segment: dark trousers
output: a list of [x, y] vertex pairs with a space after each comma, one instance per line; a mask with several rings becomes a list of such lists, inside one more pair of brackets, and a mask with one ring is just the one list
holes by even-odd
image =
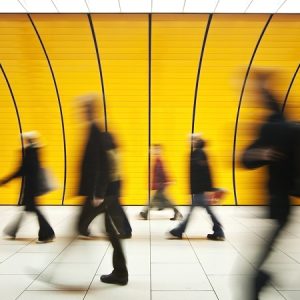
[[[120, 205], [119, 201], [120, 183], [116, 181], [109, 184], [106, 195], [104, 201], [99, 207], [95, 207], [91, 204], [92, 200], [92, 197], [86, 197], [85, 201], [80, 214], [78, 221], [77, 228], [79, 233], [87, 236], [89, 232], [88, 228], [90, 224], [99, 214], [104, 213], [107, 209], [114, 220], [114, 225], [117, 233], [122, 234], [131, 234], [132, 230], [131, 226], [122, 206]], [[106, 215], [105, 220], [106, 231], [108, 232], [108, 226], [107, 217]]]
[[95, 207], [92, 205], [92, 201], [93, 197], [87, 196], [81, 210], [78, 221], [77, 226], [78, 234], [89, 235], [89, 230], [88, 228], [91, 222], [100, 214], [105, 212], [105, 207], [103, 202], [99, 207]]
[[287, 218], [278, 219], [276, 220], [276, 224], [269, 235], [269, 237], [265, 240], [267, 241], [258, 257], [255, 267], [257, 268], [254, 278], [253, 287], [253, 292], [250, 300], [255, 299], [255, 300], [259, 299], [259, 294], [261, 290], [266, 284], [269, 279], [270, 278], [268, 274], [263, 271], [261, 269], [263, 265], [269, 256], [276, 241], [280, 234], [287, 224], [288, 222], [288, 218], [286, 217]]
[[[54, 231], [44, 216], [35, 204], [35, 200], [34, 197], [26, 197], [26, 201], [23, 201], [25, 205], [25, 212], [31, 212], [35, 213], [38, 219], [39, 226], [39, 230], [38, 235], [39, 240], [45, 240], [51, 238], [55, 235]], [[14, 222], [10, 224], [4, 229], [5, 233], [6, 233], [11, 236], [16, 236], [17, 233], [19, 229], [24, 216], [24, 212], [22, 212]]]
[[113, 249], [113, 256], [112, 260], [113, 266], [113, 273], [120, 277], [128, 277], [128, 272], [126, 264], [126, 261], [124, 253], [120, 239], [119, 239], [116, 231], [116, 227], [113, 215], [106, 211], [105, 216], [106, 228], [110, 242], [111, 242]]
[[121, 243], [118, 237], [120, 223], [122, 224], [123, 218], [120, 220], [118, 212], [115, 208], [115, 200], [116, 196], [110, 195], [112, 196], [106, 196], [103, 203], [98, 207], [93, 207], [91, 203], [91, 198], [87, 197], [82, 209], [79, 219], [78, 223], [78, 227], [79, 233], [85, 234], [88, 233], [88, 227], [95, 217], [102, 213], [105, 213], [105, 225], [108, 236], [113, 248], [113, 273], [121, 277], [127, 277], [128, 275], [125, 256], [123, 251]]
[[193, 211], [195, 207], [200, 207], [205, 208], [207, 212], [210, 216], [213, 223], [213, 230], [215, 234], [220, 235], [224, 235], [221, 224], [213, 212], [206, 199], [203, 193], [199, 194], [193, 194], [192, 197], [192, 205], [190, 206], [190, 210], [187, 216], [178, 226], [178, 227], [174, 229], [179, 233], [181, 233], [185, 232], [186, 228], [191, 216], [192, 212]]
[[177, 208], [173, 205], [172, 201], [165, 195], [165, 189], [157, 189], [151, 198], [149, 206], [146, 206], [143, 210], [147, 217], [149, 210], [155, 207], [156, 207], [159, 209], [161, 209], [170, 208], [174, 210], [174, 213], [178, 212]]

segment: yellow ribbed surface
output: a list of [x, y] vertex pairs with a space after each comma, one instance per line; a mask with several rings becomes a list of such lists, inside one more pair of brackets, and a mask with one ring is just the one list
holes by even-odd
[[197, 70], [203, 40], [208, 17], [207, 15], [154, 15], [152, 21], [152, 83], [151, 138], [152, 144], [161, 144], [163, 147], [163, 156], [166, 162], [166, 170], [172, 182], [168, 190], [171, 198], [178, 204], [189, 203], [190, 198], [188, 185], [190, 145], [188, 135], [192, 129], [192, 118]]
[[121, 159], [121, 168], [123, 175], [122, 198], [122, 203], [135, 204], [144, 204], [147, 200], [148, 190], [148, 74], [148, 15], [92, 15], [95, 28], [101, 59], [101, 63], [103, 70], [107, 109], [107, 118], [108, 130], [114, 134], [120, 147]]
[[[23, 131], [38, 130], [42, 136], [42, 142], [45, 146], [41, 151], [41, 156], [42, 160], [46, 166], [51, 168], [61, 183], [63, 179], [64, 165], [62, 132], [59, 109], [56, 97], [53, 83], [45, 56], [27, 15], [2, 15], [0, 19], [0, 61], [6, 73], [9, 80], [15, 96], [20, 116]], [[20, 158], [17, 153], [20, 149], [19, 136], [16, 136], [16, 115], [13, 115], [11, 109], [12, 101], [10, 96], [7, 92], [7, 87], [1, 78], [1, 94], [1, 99], [5, 98], [4, 102], [1, 106], [7, 103], [7, 107], [0, 111], [2, 112], [8, 110], [1, 120], [3, 125], [0, 130], [1, 136], [6, 138], [0, 140], [3, 146], [1, 148], [1, 177], [13, 171], [12, 165], [16, 165]], [[3, 189], [1, 187], [1, 203], [16, 203], [19, 196], [19, 192], [12, 183]], [[40, 198], [42, 203], [53, 204], [61, 204], [62, 192], [61, 189]], [[8, 134], [13, 129], [14, 135], [8, 135]]]
[[234, 129], [238, 104], [239, 102], [242, 81], [238, 81], [238, 88], [235, 84], [240, 71], [243, 77], [246, 70], [241, 70], [242, 67], [248, 66], [250, 60], [255, 46], [261, 31], [267, 19], [265, 15], [250, 16], [232, 15], [213, 15], [203, 58], [200, 81], [199, 81], [195, 127], [195, 132], [202, 132], [205, 139], [207, 139], [207, 148], [214, 179], [214, 186], [226, 188], [229, 192], [227, 196], [224, 200], [226, 204], [234, 204], [234, 200], [232, 180], [232, 162], [234, 135]]
[[[265, 67], [273, 68], [279, 72], [280, 76], [276, 78], [274, 86], [272, 88], [282, 104], [295, 71], [300, 61], [300, 21], [299, 16], [293, 15], [274, 15], [261, 41], [252, 65], [252, 71], [256, 68]], [[265, 176], [263, 170], [248, 171], [239, 169], [236, 173], [237, 194], [239, 200], [239, 204], [259, 204], [264, 203], [266, 199], [264, 193]], [[251, 109], [254, 95], [251, 91], [251, 85], [246, 85], [240, 116], [240, 126], [237, 137], [237, 155], [253, 138], [253, 132], [243, 128], [243, 123], [252, 120], [258, 121], [257, 115], [255, 117], [256, 110]]]
[[[16, 112], [10, 92], [2, 72], [0, 70], [0, 92], [1, 96], [0, 107], [0, 144], [1, 166], [1, 176], [7, 175], [18, 166], [18, 164], [21, 159], [21, 147], [20, 132]], [[0, 195], [1, 203], [14, 204], [18, 203], [18, 195], [20, 191], [21, 185], [21, 181], [16, 181], [4, 187], [0, 188]]]
[[[223, 203], [234, 204], [233, 179], [233, 147], [236, 117], [243, 84], [251, 58], [269, 15], [215, 14], [212, 18], [205, 45], [203, 43], [209, 15], [190, 15], [170, 14], [152, 15], [151, 54], [151, 106], [149, 111], [149, 16], [145, 14], [92, 14], [92, 18], [99, 50], [106, 100], [106, 119], [108, 128], [116, 137], [121, 151], [123, 180], [122, 200], [124, 204], [143, 204], [147, 202], [148, 192], [148, 142], [162, 144], [168, 173], [172, 182], [167, 192], [176, 204], [189, 204], [188, 173], [189, 147], [188, 136], [191, 132], [194, 100], [199, 59], [203, 50], [196, 101], [195, 132], [202, 132], [208, 143], [207, 149], [214, 178], [214, 186], [226, 188], [229, 192]], [[0, 62], [6, 73], [14, 93], [23, 131], [39, 130], [45, 145], [41, 152], [43, 163], [52, 170], [61, 185], [60, 189], [41, 198], [42, 204], [62, 204], [64, 173], [64, 145], [60, 109], [51, 72], [40, 42], [27, 15], [0, 15]], [[65, 127], [67, 168], [65, 204], [77, 204], [82, 199], [75, 197], [79, 178], [78, 169], [86, 134], [73, 98], [93, 91], [102, 96], [102, 86], [94, 41], [87, 14], [33, 14], [32, 18], [45, 47], [53, 69], [61, 102], [63, 120]], [[298, 15], [274, 15], [260, 42], [249, 73], [249, 79], [255, 67], [273, 67], [281, 74], [273, 88], [283, 102], [300, 60], [300, 20]], [[250, 83], [246, 81], [238, 122], [236, 141], [236, 188], [238, 204], [264, 204], [265, 197], [262, 186], [265, 180], [264, 170], [248, 171], [240, 168], [239, 159], [241, 152], [255, 137], [255, 125], [265, 112], [251, 108], [251, 100], [254, 96]], [[0, 151], [1, 161], [0, 178], [12, 172], [19, 162], [21, 146], [18, 121], [12, 99], [4, 77], [0, 71]], [[291, 89], [286, 108], [292, 119], [300, 120], [299, 73]], [[0, 204], [16, 204], [19, 198], [20, 180], [0, 188]], [[101, 99], [99, 115], [104, 128], [105, 115]]]

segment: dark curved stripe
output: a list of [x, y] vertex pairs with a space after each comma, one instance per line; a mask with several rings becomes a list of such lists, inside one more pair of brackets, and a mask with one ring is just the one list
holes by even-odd
[[192, 120], [192, 133], [194, 133], [195, 122], [196, 110], [197, 105], [198, 89], [200, 79], [202, 63], [205, 49], [207, 39], [210, 26], [212, 20], [213, 14], [210, 14], [209, 17], [207, 24], [201, 51], [199, 61], [197, 73], [195, 88], [194, 99], [193, 109]]
[[268, 26], [273, 16], [273, 14], [271, 14], [268, 19], [265, 25], [257, 42], [248, 66], [246, 74], [244, 80], [242, 88], [238, 106], [235, 125], [234, 136], [232, 162], [232, 167], [233, 185], [235, 204], [236, 205], [238, 205], [236, 187], [236, 179], [235, 174], [236, 158], [235, 160], [236, 154], [236, 142], [238, 127], [240, 112], [240, 110], [242, 102], [246, 84], [250, 71], [252, 64], [259, 46], [261, 41]]
[[62, 108], [61, 101], [54, 72], [48, 55], [40, 35], [30, 15], [31, 14], [27, 14], [30, 21], [32, 25], [40, 43], [48, 63], [48, 64], [51, 74], [55, 88], [57, 98], [60, 112], [62, 129], [63, 136], [64, 152], [64, 182], [63, 186], [62, 205], [64, 204], [64, 203], [66, 188], [67, 165], [66, 144], [66, 139], [64, 121], [63, 113]]
[[[9, 81], [2, 64], [0, 64], [0, 68], [2, 72], [10, 92], [11, 97], [13, 101], [14, 107], [16, 112], [18, 123], [20, 133], [20, 137], [22, 149], [22, 160], [24, 160], [24, 145], [23, 140], [21, 135], [23, 131], [22, 132], [22, 127], [19, 113], [17, 105], [12, 88]], [[24, 183], [24, 178], [22, 175], [22, 179], [20, 193], [18, 203], [19, 204], [21, 203], [23, 191]]]
[[151, 154], [150, 152], [152, 139], [151, 136], [151, 124], [152, 104], [152, 92], [151, 94], [152, 86], [152, 14], [149, 14], [148, 17], [148, 69], [148, 73], [149, 71], [148, 78], [148, 206], [150, 206], [150, 194], [151, 174]]
[[106, 102], [105, 92], [104, 85], [104, 81], [102, 68], [101, 63], [99, 50], [96, 36], [94, 28], [92, 19], [91, 14], [88, 14], [88, 17], [91, 30], [95, 47], [98, 65], [100, 77], [101, 85], [102, 89], [102, 93], [104, 112], [105, 130], [106, 131], [108, 131], [107, 119]]
[[284, 112], [286, 105], [289, 95], [291, 89], [295, 80], [300, 67], [300, 64], [299, 64], [293, 76], [286, 94], [282, 107], [282, 112]]

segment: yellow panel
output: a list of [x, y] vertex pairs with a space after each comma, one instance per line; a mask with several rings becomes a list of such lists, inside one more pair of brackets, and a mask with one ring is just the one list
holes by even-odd
[[[280, 76], [276, 80], [276, 82], [273, 87], [274, 93], [278, 95], [280, 101], [283, 102], [288, 88], [300, 60], [300, 34], [299, 36], [300, 20], [298, 15], [274, 15], [259, 46], [254, 60], [252, 65], [252, 69], [259, 67], [271, 67], [278, 70]], [[237, 191], [239, 204], [261, 204], [266, 202], [264, 185], [267, 177], [263, 175], [263, 170], [255, 170], [251, 171], [236, 169], [236, 175]], [[250, 126], [251, 118], [253, 121], [254, 115], [249, 118], [249, 104], [254, 96], [251, 92], [251, 86], [246, 84], [246, 87], [241, 108], [239, 128], [237, 138], [237, 157], [247, 144], [251, 143], [256, 134], [256, 130], [248, 130], [247, 133], [244, 129]], [[248, 185], [251, 181], [251, 186]]]
[[[64, 158], [62, 134], [61, 122], [59, 108], [52, 79], [46, 59], [41, 46], [27, 15], [1, 15], [0, 24], [0, 49], [1, 63], [6, 72], [12, 87], [16, 100], [19, 111], [23, 131], [37, 130], [41, 133], [42, 141], [46, 146], [41, 150], [41, 157], [45, 166], [50, 168], [60, 183], [63, 183], [64, 173]], [[1, 108], [1, 113], [3, 113], [2, 124], [8, 123], [15, 135], [10, 138], [1, 139], [1, 153], [3, 167], [1, 169], [1, 177], [13, 171], [20, 157], [17, 153], [20, 149], [20, 144], [16, 121], [16, 116], [11, 105], [12, 101], [8, 93], [4, 82], [1, 77], [1, 97], [4, 97], [7, 106]], [[19, 195], [19, 191], [13, 183], [1, 189], [1, 204], [9, 204], [17, 202]], [[41, 198], [41, 203], [46, 204], [61, 204], [62, 196], [62, 188]], [[1, 137], [6, 137], [7, 128], [2, 125], [0, 131]]]
[[180, 204], [186, 204], [190, 203], [189, 179], [189, 163], [190, 147], [188, 136], [192, 129], [192, 118], [195, 86], [198, 66], [202, 45], [205, 30], [208, 19], [208, 15], [153, 15], [152, 42], [152, 91], [151, 138], [152, 144], [161, 144], [163, 148], [163, 156], [166, 162], [166, 170], [174, 184], [171, 184], [167, 191], [175, 203]]
[[104, 84], [107, 102], [108, 130], [112, 132], [116, 137], [121, 151], [123, 180], [122, 197], [123, 204], [141, 204], [147, 201], [148, 191], [148, 177], [147, 173], [148, 169], [148, 15], [92, 15], [98, 42], [104, 77]]
[[[0, 110], [1, 114], [0, 119], [1, 120], [0, 127], [0, 146], [1, 166], [1, 178], [7, 175], [18, 167], [19, 162], [21, 159], [21, 149], [20, 131], [16, 112], [11, 95], [3, 74], [0, 69], [0, 93], [1, 97], [0, 106]], [[0, 194], [1, 204], [17, 204], [19, 199], [21, 184], [21, 179], [4, 186], [0, 188]]]
[[[198, 91], [197, 106], [195, 124], [195, 132], [203, 132], [203, 136], [207, 141], [207, 150], [213, 175], [214, 185], [218, 187], [226, 188], [229, 192], [224, 200], [224, 204], [234, 204], [234, 197], [232, 179], [232, 158], [234, 130], [236, 115], [240, 94], [240, 90], [242, 82], [238, 82], [238, 89], [234, 86], [237, 74], [241, 67], [245, 68], [248, 64], [261, 31], [268, 17], [265, 15], [218, 15], [213, 16], [209, 31], [203, 59]], [[227, 46], [224, 52], [223, 45]]]
[[[93, 18], [103, 72], [107, 106], [108, 129], [115, 134], [120, 145], [124, 183], [122, 194], [124, 204], [142, 204], [146, 202], [148, 193], [148, 139], [149, 135], [148, 84], [148, 15], [136, 14], [132, 15], [94, 14]], [[189, 145], [187, 137], [192, 127], [192, 115], [197, 72], [208, 15], [195, 15], [163, 14], [152, 16], [152, 54], [151, 143], [159, 143], [163, 145], [167, 171], [174, 182], [167, 191], [176, 204], [185, 204], [189, 202], [188, 175]], [[232, 158], [234, 131], [237, 109], [244, 77], [256, 44], [269, 15], [240, 15], [218, 14], [213, 16], [204, 53], [198, 90], [195, 130], [203, 133], [208, 142], [208, 153], [216, 185], [230, 190], [224, 204], [234, 204], [232, 176]], [[44, 53], [27, 15], [0, 15], [0, 53], [1, 61], [13, 88], [20, 114], [23, 130], [40, 130], [45, 146], [41, 153], [45, 165], [51, 168], [62, 185], [64, 176], [64, 149], [60, 111], [51, 74]], [[102, 90], [94, 42], [87, 15], [66, 14], [62, 15], [36, 14], [32, 17], [42, 38], [53, 68], [61, 98], [67, 145], [67, 179], [65, 204], [78, 204], [81, 199], [75, 196], [77, 189], [79, 164], [85, 136], [85, 128], [78, 119], [78, 112], [75, 108], [74, 97], [96, 90], [100, 95]], [[275, 15], [265, 33], [253, 62], [253, 66], [268, 66], [279, 68], [280, 76], [274, 90], [283, 99], [300, 60], [300, 20], [298, 15]], [[17, 153], [20, 149], [19, 129], [13, 103], [3, 76], [0, 76], [1, 114], [1, 125], [0, 129], [2, 166], [0, 177], [10, 173], [21, 159]], [[250, 171], [242, 169], [237, 161], [236, 176], [238, 204], [257, 204], [264, 203], [263, 185], [265, 181], [264, 170]], [[255, 132], [253, 118], [262, 119], [265, 112], [247, 106], [252, 96], [251, 88], [247, 83], [244, 95], [239, 120], [236, 155], [238, 161], [241, 152], [253, 139]], [[299, 76], [292, 87], [286, 110], [293, 119], [299, 120], [300, 114]], [[0, 189], [1, 197], [0, 204], [18, 203], [20, 180]], [[62, 189], [41, 198], [41, 204], [61, 204]], [[99, 113], [104, 122], [103, 108]]]
[[[67, 153], [67, 175], [65, 204], [77, 204], [82, 200], [78, 197], [74, 197], [77, 192], [79, 165], [81, 157], [82, 146], [85, 141], [85, 127], [81, 125], [79, 112], [76, 108], [74, 98], [85, 93], [96, 92], [101, 93], [101, 86], [95, 48], [92, 35], [87, 16], [85, 15], [50, 15], [44, 14], [42, 15], [33, 15], [33, 19], [35, 23], [47, 50], [56, 77], [57, 83], [61, 98], [64, 120], [66, 137]], [[103, 112], [99, 112], [102, 117]]]

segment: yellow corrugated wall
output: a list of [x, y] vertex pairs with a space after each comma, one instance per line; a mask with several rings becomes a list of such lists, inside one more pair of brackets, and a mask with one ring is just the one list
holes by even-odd
[[[79, 113], [74, 100], [76, 96], [95, 91], [105, 100], [106, 112], [101, 98], [99, 115], [104, 126], [115, 135], [121, 151], [123, 179], [122, 200], [124, 204], [146, 204], [148, 196], [148, 175], [149, 145], [157, 143], [162, 144], [167, 170], [172, 182], [167, 192], [176, 204], [189, 204], [188, 176], [189, 136], [193, 127], [195, 132], [201, 132], [208, 141], [207, 149], [214, 178], [215, 186], [225, 187], [229, 192], [223, 204], [264, 204], [265, 198], [262, 186], [265, 179], [263, 170], [249, 172], [240, 168], [239, 157], [242, 150], [255, 136], [251, 124], [257, 111], [248, 107], [253, 94], [248, 80], [256, 67], [271, 67], [278, 70], [280, 75], [274, 88], [283, 103], [289, 88], [290, 92], [286, 103], [286, 112], [295, 120], [299, 120], [299, 75], [295, 74], [300, 61], [300, 17], [296, 15], [271, 15], [208, 14], [162, 14], [158, 15], [136, 14], [93, 14], [89, 17], [85, 14], [34, 14], [30, 16], [21, 14], [7, 14], [0, 17], [0, 116], [0, 179], [13, 171], [21, 158], [20, 128], [16, 112], [18, 109], [20, 125], [23, 131], [38, 130], [45, 145], [41, 150], [43, 164], [52, 170], [60, 185], [60, 189], [40, 198], [40, 204], [79, 204], [81, 199], [76, 196], [80, 158], [85, 136], [85, 126], [81, 125]], [[0, 204], [17, 204], [19, 197], [21, 180], [0, 188]], [[15, 99], [15, 108], [9, 85]], [[233, 156], [236, 162], [233, 171]]]

